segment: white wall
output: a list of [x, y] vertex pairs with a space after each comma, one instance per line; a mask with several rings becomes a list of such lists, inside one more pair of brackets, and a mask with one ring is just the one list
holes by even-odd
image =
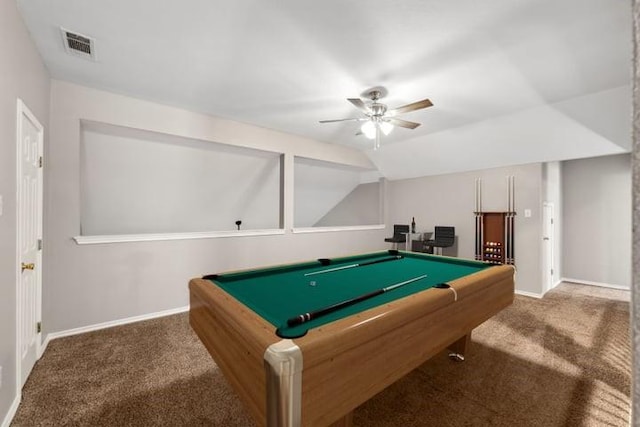
[[[388, 212], [388, 226], [395, 223], [409, 224], [414, 216], [417, 232], [432, 232], [435, 225], [454, 226], [458, 237], [458, 257], [474, 259], [475, 237], [474, 200], [475, 178], [482, 178], [483, 211], [508, 211], [507, 190], [507, 176], [515, 175], [515, 199], [516, 207], [515, 230], [516, 290], [538, 295], [542, 294], [540, 267], [542, 176], [542, 164], [536, 164], [491, 169], [402, 180], [389, 181]], [[525, 218], [523, 214], [524, 209], [531, 209], [532, 217]]]
[[[2, 386], [0, 390], [0, 424], [2, 424], [12, 404], [17, 404], [16, 385], [18, 379], [15, 369], [16, 359], [16, 271], [17, 267], [16, 250], [16, 132], [17, 97], [21, 98], [42, 124], [47, 127], [49, 116], [49, 79], [47, 70], [41, 60], [17, 10], [15, 1], [0, 1], [0, 193], [3, 202], [2, 213], [0, 217], [0, 366], [2, 366]], [[45, 156], [48, 149], [49, 143], [45, 128]]]
[[381, 199], [381, 188], [379, 182], [372, 182], [359, 185], [348, 194], [314, 225], [317, 226], [352, 226], [382, 224], [384, 221], [380, 207]]
[[631, 163], [630, 154], [623, 154], [562, 162], [563, 221], [563, 275], [565, 279], [627, 288], [631, 287]]
[[[46, 208], [45, 237], [48, 253], [45, 263], [45, 274], [48, 279], [44, 291], [43, 317], [45, 334], [188, 305], [187, 281], [191, 278], [207, 273], [374, 250], [384, 249], [385, 230], [298, 234], [290, 233], [293, 226], [293, 157], [297, 156], [341, 163], [369, 170], [373, 166], [363, 153], [349, 148], [321, 143], [295, 136], [79, 86], [53, 80], [51, 94], [51, 149], [47, 172], [50, 194]], [[284, 153], [284, 235], [88, 245], [77, 245], [71, 238], [80, 234], [80, 120], [87, 120], [206, 141], [211, 141]]]
[[631, 160], [632, 166], [632, 225], [632, 273], [633, 277], [632, 282], [630, 313], [631, 346], [632, 350], [631, 385], [631, 395], [632, 401], [630, 421], [630, 425], [635, 426], [640, 424], [640, 113], [640, 63], [640, 56], [638, 55], [640, 44], [640, 1], [632, 0], [633, 16], [633, 56], [632, 60], [633, 84], [633, 140]]

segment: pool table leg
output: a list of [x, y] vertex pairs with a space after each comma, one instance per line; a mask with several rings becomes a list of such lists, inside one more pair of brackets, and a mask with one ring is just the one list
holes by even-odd
[[470, 344], [471, 336], [471, 331], [469, 333], [460, 338], [456, 341], [449, 345], [448, 348], [450, 350], [449, 355], [450, 358], [455, 361], [464, 361], [464, 355], [467, 349]]

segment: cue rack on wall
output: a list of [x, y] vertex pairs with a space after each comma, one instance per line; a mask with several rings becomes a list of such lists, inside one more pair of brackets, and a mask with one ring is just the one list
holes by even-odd
[[484, 212], [482, 209], [482, 181], [479, 177], [475, 181], [475, 259], [481, 261], [497, 264], [515, 264], [514, 246], [514, 241], [515, 231], [514, 227], [515, 211], [515, 176], [507, 176], [507, 211], [501, 212]]

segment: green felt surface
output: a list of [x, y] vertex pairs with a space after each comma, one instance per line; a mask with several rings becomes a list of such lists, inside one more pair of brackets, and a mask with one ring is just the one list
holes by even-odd
[[[333, 259], [331, 265], [323, 266], [317, 261], [221, 275], [213, 281], [217, 285], [279, 329], [280, 337], [295, 337], [303, 335], [307, 330], [429, 288], [441, 283], [451, 281], [491, 266], [481, 262], [421, 255], [401, 252], [402, 259], [309, 276], [305, 276], [305, 273], [375, 260], [390, 258], [389, 252]], [[288, 327], [286, 323], [288, 319], [304, 313], [320, 309], [363, 294], [420, 276], [425, 274], [425, 278], [294, 327]]]

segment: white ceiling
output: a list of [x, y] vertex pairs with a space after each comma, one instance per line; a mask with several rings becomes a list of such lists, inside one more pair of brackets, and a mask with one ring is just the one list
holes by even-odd
[[[326, 0], [320, 1], [274, 0], [113, 0], [100, 2], [83, 0], [18, 0], [19, 7], [52, 77], [317, 139], [369, 150], [371, 142], [356, 134], [356, 122], [319, 124], [318, 120], [360, 116], [358, 111], [345, 98], [358, 97], [372, 87], [383, 86], [389, 93], [383, 101], [391, 108], [429, 97], [435, 106], [403, 115], [404, 119], [423, 123], [417, 130], [397, 129], [383, 140], [383, 149], [367, 153], [386, 177], [397, 178], [431, 174], [437, 161], [437, 173], [536, 161], [556, 160], [629, 151], [630, 143], [631, 4], [629, 0]], [[65, 54], [59, 26], [96, 38], [97, 63]], [[586, 151], [576, 141], [589, 138]], [[403, 159], [413, 160], [413, 169], [403, 166]]]

